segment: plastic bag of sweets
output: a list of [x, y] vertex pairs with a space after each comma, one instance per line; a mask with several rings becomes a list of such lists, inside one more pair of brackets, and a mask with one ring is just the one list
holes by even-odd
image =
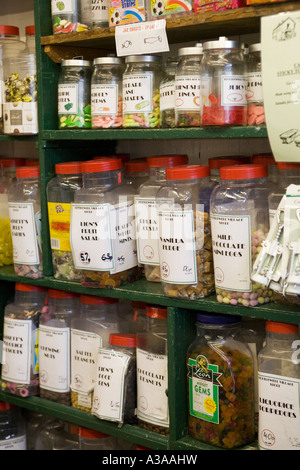
[[25, 397], [39, 394], [39, 371], [38, 348], [38, 341], [39, 321], [42, 309], [44, 305], [47, 289], [29, 284], [16, 283], [15, 288], [15, 297], [13, 302], [8, 304], [5, 308], [4, 317], [3, 342], [3, 350], [1, 384], [2, 391]]

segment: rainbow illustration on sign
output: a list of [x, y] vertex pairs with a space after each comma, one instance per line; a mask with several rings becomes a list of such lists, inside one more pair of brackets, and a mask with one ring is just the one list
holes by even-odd
[[191, 0], [151, 0], [151, 15], [154, 17], [173, 14], [177, 14], [183, 12], [188, 12], [192, 10], [192, 4]]
[[124, 24], [135, 23], [145, 21], [145, 6], [143, 1], [137, 0], [123, 0], [113, 1], [109, 0], [109, 18], [110, 26], [116, 26], [120, 24]]

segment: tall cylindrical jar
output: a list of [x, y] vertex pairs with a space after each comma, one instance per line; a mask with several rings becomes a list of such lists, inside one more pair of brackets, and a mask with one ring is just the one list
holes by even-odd
[[15, 297], [13, 302], [8, 304], [5, 308], [4, 317], [3, 342], [3, 349], [1, 387], [3, 391], [23, 397], [38, 395], [39, 391], [39, 371], [38, 348], [38, 332], [40, 315], [45, 301], [46, 289], [28, 284], [16, 283], [15, 288]]
[[167, 296], [192, 300], [205, 297], [214, 292], [214, 278], [212, 244], [209, 211], [210, 197], [215, 184], [209, 181], [209, 166], [187, 165], [166, 169], [166, 184], [157, 193], [159, 237], [159, 252], [161, 279], [164, 291]]
[[[139, 425], [145, 429], [165, 435], [169, 434], [169, 417], [168, 394], [168, 366], [167, 343], [167, 309], [164, 307], [147, 305], [146, 310], [146, 314], [148, 318], [148, 330], [137, 332], [137, 347], [136, 351], [137, 361], [137, 416]], [[149, 377], [155, 377], [155, 380], [149, 380]]]
[[92, 287], [115, 288], [126, 282], [132, 282], [139, 277], [139, 269], [137, 264], [133, 200], [134, 190], [122, 183], [122, 174], [123, 164], [121, 159], [115, 158], [104, 158], [97, 160], [86, 161], [82, 165], [83, 188], [75, 192], [74, 201], [71, 205], [71, 227], [70, 238], [75, 268], [82, 270], [82, 285]]
[[92, 28], [98, 28], [109, 27], [109, 17], [108, 0], [91, 0], [91, 18]]
[[61, 1], [51, 0], [51, 14], [52, 18], [53, 34], [59, 34], [73, 32], [80, 32], [90, 28], [91, 24], [91, 4], [90, 0], [67, 0]]
[[188, 163], [188, 155], [167, 155], [163, 156], [148, 157], [147, 162], [149, 169], [149, 179], [139, 187], [139, 193], [135, 198], [135, 211], [136, 229], [137, 251], [138, 261], [144, 268], [146, 280], [153, 282], [160, 282], [159, 250], [158, 241], [158, 219], [156, 207], [156, 196], [159, 189], [166, 182], [166, 168]]
[[178, 52], [179, 58], [175, 73], [175, 123], [177, 127], [201, 127], [201, 64], [203, 53], [202, 46], [197, 47], [188, 47], [180, 48]]
[[249, 46], [249, 55], [247, 61], [247, 103], [248, 107], [247, 112], [247, 125], [252, 126], [265, 126], [266, 122], [263, 95], [261, 59], [261, 44], [257, 43]]
[[87, 295], [80, 295], [80, 311], [77, 317], [73, 318], [71, 322], [71, 394], [72, 406], [86, 411], [91, 412], [92, 408], [94, 391], [97, 369], [97, 357], [99, 348], [107, 348], [109, 344], [109, 335], [112, 333], [118, 333], [119, 329], [118, 306], [118, 299], [114, 299]]
[[16, 180], [9, 189], [8, 194], [9, 211], [13, 248], [14, 268], [16, 273], [20, 276], [35, 279], [43, 277], [42, 253], [41, 224], [41, 211], [40, 192], [39, 167], [21, 167], [16, 169]]
[[206, 443], [223, 448], [231, 449], [251, 443], [255, 438], [254, 415], [254, 383], [253, 360], [249, 346], [238, 339], [238, 334], [240, 327], [240, 318], [234, 315], [211, 314], [199, 313], [196, 317], [197, 336], [188, 348], [187, 355], [187, 369], [188, 393], [187, 397], [189, 406], [188, 429], [189, 434], [196, 439]]
[[58, 125], [59, 129], [78, 128], [91, 128], [91, 62], [86, 60], [78, 59], [70, 59], [61, 61], [61, 69], [58, 81]]
[[160, 128], [172, 128], [176, 127], [175, 114], [175, 74], [178, 61], [177, 57], [168, 57], [166, 61], [164, 73], [160, 85]]
[[122, 78], [125, 67], [123, 58], [114, 57], [100, 57], [93, 60], [93, 71], [91, 85], [91, 104], [92, 128], [113, 128], [122, 127], [123, 123], [122, 108]]
[[273, 321], [266, 321], [266, 343], [264, 347], [260, 352], [258, 357], [259, 401], [259, 424], [258, 441], [260, 450], [295, 450], [299, 449], [299, 416], [300, 410], [299, 399], [300, 377], [299, 354], [300, 335], [299, 334], [299, 325], [289, 324]]
[[22, 451], [27, 450], [27, 443], [25, 425], [24, 419], [21, 412], [21, 409], [11, 404], [0, 401], [0, 451], [5, 450]]
[[261, 244], [266, 238], [269, 232], [268, 201], [267, 168], [261, 165], [245, 165], [238, 166], [229, 166], [221, 168], [220, 173], [221, 179], [220, 183], [214, 190], [211, 197], [211, 203], [210, 207], [214, 268], [216, 292], [218, 302], [235, 306], [240, 305], [253, 307], [267, 303], [273, 300], [273, 292], [261, 285], [251, 280], [252, 267], [261, 248]]
[[156, 128], [160, 127], [160, 112], [159, 87], [162, 76], [162, 72], [161, 57], [153, 55], [132, 55], [125, 58], [126, 68], [123, 77], [123, 127], [128, 128]]
[[235, 126], [239, 125], [243, 126], [247, 124], [247, 112], [246, 89], [247, 82], [246, 75], [246, 68], [242, 45], [237, 41], [228, 40], [226, 37], [220, 37], [219, 40], [210, 41], [203, 43], [203, 54], [201, 78], [202, 86], [202, 126]]
[[71, 406], [70, 377], [71, 371], [70, 350], [71, 335], [70, 332], [72, 318], [78, 314], [79, 303], [77, 294], [69, 292], [53, 289], [48, 289], [48, 302], [43, 308], [39, 326], [39, 362], [40, 384], [40, 397]]
[[67, 162], [65, 163], [59, 163], [55, 165], [55, 170], [56, 176], [50, 180], [47, 186], [47, 199], [50, 239], [54, 276], [56, 279], [60, 279], [72, 281], [80, 281], [82, 276], [80, 271], [75, 268], [70, 243], [70, 232], [71, 204], [74, 200], [74, 193], [82, 187], [81, 166], [81, 162]]

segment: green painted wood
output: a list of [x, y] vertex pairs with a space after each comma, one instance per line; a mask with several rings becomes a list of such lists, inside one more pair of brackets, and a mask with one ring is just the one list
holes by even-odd
[[1, 134], [0, 137], [0, 142], [15, 142], [19, 141], [26, 142], [37, 142], [38, 140], [38, 136], [36, 135], [20, 135], [16, 136], [12, 135], [7, 135]]

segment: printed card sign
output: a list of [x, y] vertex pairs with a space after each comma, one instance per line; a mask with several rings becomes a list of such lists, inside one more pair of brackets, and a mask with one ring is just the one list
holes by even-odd
[[136, 24], [117, 25], [115, 34], [116, 48], [118, 57], [126, 56], [134, 54], [144, 54], [164, 52], [169, 52], [169, 47], [166, 32], [166, 20], [164, 19], [154, 21], [135, 23]]

